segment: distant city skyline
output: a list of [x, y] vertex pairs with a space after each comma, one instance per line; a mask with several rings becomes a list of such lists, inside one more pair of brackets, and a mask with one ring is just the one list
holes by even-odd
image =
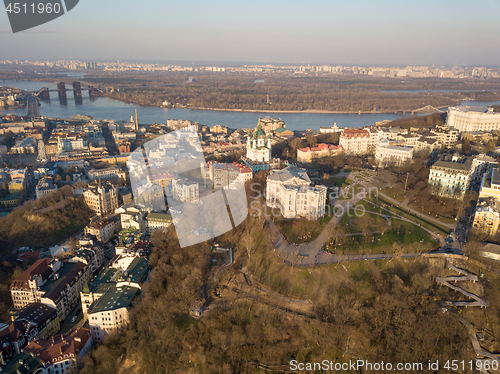
[[314, 2], [294, 1], [267, 1], [257, 0], [251, 3], [220, 0], [209, 2], [198, 0], [170, 3], [154, 0], [144, 3], [129, 0], [101, 2], [94, 0], [86, 0], [80, 2], [71, 12], [49, 23], [20, 33], [12, 34], [5, 11], [0, 16], [0, 48], [3, 59], [51, 60], [63, 59], [96, 60], [215, 62], [293, 63], [400, 66], [413, 65], [443, 65], [498, 66], [500, 62], [500, 33], [500, 1], [484, 0], [475, 3], [445, 0], [436, 3], [428, 0], [410, 3], [393, 0], [378, 2], [366, 1], [346, 2], [319, 0]]

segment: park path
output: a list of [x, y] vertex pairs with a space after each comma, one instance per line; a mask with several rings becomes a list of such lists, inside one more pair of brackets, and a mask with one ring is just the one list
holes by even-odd
[[[304, 243], [289, 243], [273, 221], [268, 217], [266, 221], [271, 233], [273, 247], [288, 265], [297, 266], [307, 266], [322, 265], [342, 262], [347, 261], [373, 260], [391, 259], [396, 257], [411, 258], [420, 257], [421, 253], [389, 254], [370, 254], [348, 255], [336, 255], [323, 251], [326, 243], [332, 237], [334, 229], [341, 220], [344, 214], [346, 213], [365, 197], [365, 193], [360, 192], [349, 199], [335, 201], [335, 205], [338, 209], [339, 214], [334, 214], [330, 221], [316, 239], [310, 242]], [[428, 229], [377, 204], [369, 202], [379, 208], [388, 212], [387, 216], [376, 212], [368, 212], [379, 215], [387, 219], [397, 219], [414, 224], [431, 235], [435, 239], [439, 241], [441, 245], [445, 244], [444, 239], [438, 234]], [[352, 184], [343, 189], [344, 195], [354, 185], [358, 183], [356, 178]], [[359, 234], [348, 234], [353, 236]], [[365, 192], [367, 187], [364, 184]]]
[[[447, 267], [461, 274], [461, 276], [436, 277], [436, 280], [439, 284], [444, 285], [476, 301], [446, 301], [446, 305], [457, 306], [463, 306], [467, 307], [478, 306], [485, 309], [489, 304], [487, 301], [472, 293], [450, 283], [451, 282], [470, 281], [474, 282], [478, 281], [477, 275], [468, 272], [454, 265], [452, 260], [449, 256], [447, 259]], [[457, 314], [452, 313], [467, 329], [469, 337], [470, 337], [476, 356], [482, 356], [483, 358], [476, 360], [482, 362], [482, 370], [479, 371], [486, 374], [492, 371], [484, 370], [484, 363], [487, 362], [496, 361], [500, 360], [500, 355], [492, 353], [482, 347], [477, 336], [477, 330], [472, 324]]]

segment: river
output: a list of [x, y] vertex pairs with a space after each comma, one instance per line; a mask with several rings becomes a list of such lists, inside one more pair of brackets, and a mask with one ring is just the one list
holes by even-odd
[[[372, 125], [376, 122], [384, 120], [392, 120], [403, 117], [402, 113], [394, 114], [370, 113], [356, 114], [310, 113], [296, 113], [242, 112], [180, 109], [152, 107], [139, 107], [133, 104], [129, 104], [103, 97], [90, 100], [87, 90], [83, 91], [83, 102], [80, 106], [75, 104], [72, 93], [68, 91], [68, 104], [64, 106], [60, 105], [57, 92], [50, 92], [51, 103], [42, 102], [39, 109], [42, 116], [60, 118], [70, 118], [74, 115], [82, 114], [91, 116], [95, 119], [120, 120], [129, 120], [132, 113], [138, 108], [139, 122], [144, 124], [157, 123], [166, 123], [167, 119], [187, 119], [209, 126], [224, 125], [230, 128], [254, 128], [258, 122], [258, 118], [267, 116], [283, 119], [290, 130], [299, 130], [312, 129], [317, 130], [321, 127], [329, 127], [335, 123], [340, 127], [351, 127], [355, 128]], [[51, 84], [51, 89], [55, 88], [55, 83], [51, 83], [32, 81], [0, 81], [0, 86], [9, 86], [31, 91], [37, 90]], [[23, 116], [27, 113], [26, 108], [0, 108], [0, 115], [11, 113]], [[500, 102], [484, 102], [466, 101], [463, 105], [478, 105], [485, 106], [493, 104], [500, 104]]]

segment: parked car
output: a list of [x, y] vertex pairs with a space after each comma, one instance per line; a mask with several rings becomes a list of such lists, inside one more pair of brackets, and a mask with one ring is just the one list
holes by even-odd
[[73, 318], [72, 316], [71, 323], [74, 323], [76, 321], [77, 317], [76, 314]]

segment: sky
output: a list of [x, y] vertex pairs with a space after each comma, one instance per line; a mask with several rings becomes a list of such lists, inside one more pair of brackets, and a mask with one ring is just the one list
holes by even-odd
[[495, 66], [500, 64], [500, 0], [457, 1], [443, 0], [395, 1], [339, 0], [230, 0], [183, 0], [174, 2], [161, 0], [80, 0], [77, 6], [66, 14], [46, 24], [15, 34], [11, 31], [6, 12], [0, 12], [0, 59], [54, 60], [59, 59], [104, 60], [205, 61], [235, 61], [289, 63], [313, 63], [359, 65], [446, 65]]

